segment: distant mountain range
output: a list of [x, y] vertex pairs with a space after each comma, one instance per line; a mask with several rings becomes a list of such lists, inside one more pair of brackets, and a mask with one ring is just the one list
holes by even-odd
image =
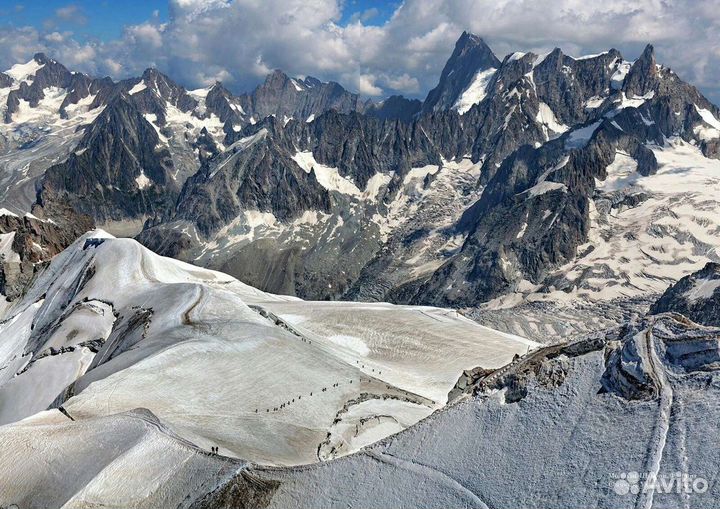
[[[297, 79], [276, 71], [251, 93], [235, 96], [220, 84], [190, 92], [153, 68], [139, 77], [116, 82], [72, 72], [43, 54], [2, 74], [3, 109], [0, 205], [21, 215], [25, 211], [52, 220], [55, 209], [89, 216], [95, 224], [119, 235], [134, 236], [157, 252], [230, 273], [262, 289], [314, 299], [376, 300], [461, 307], [560, 304], [576, 297], [586, 301], [630, 300], [658, 294], [670, 283], [717, 257], [714, 232], [720, 222], [712, 213], [699, 223], [666, 207], [669, 199], [701, 212], [719, 184], [714, 176], [720, 151], [720, 110], [671, 70], [657, 63], [651, 45], [632, 63], [615, 50], [576, 59], [557, 49], [547, 54], [514, 53], [499, 60], [480, 37], [463, 32], [435, 87], [422, 102], [394, 96], [378, 104], [364, 100], [337, 84], [311, 78]], [[659, 238], [658, 253], [642, 251], [640, 238]], [[701, 169], [686, 176], [673, 169], [676, 165]], [[620, 254], [621, 261], [603, 256], [609, 250]], [[631, 219], [642, 212], [643, 224]]]
[[670, 69], [656, 62], [652, 45], [632, 62], [613, 49], [597, 55], [513, 53], [501, 59], [476, 35], [462, 33], [435, 87], [424, 101], [395, 97], [372, 103], [334, 84], [274, 72], [250, 94], [234, 95], [220, 84], [189, 91], [154, 69], [122, 82], [75, 73], [43, 54], [0, 75], [0, 360], [0, 507], [330, 508], [479, 507], [716, 507], [719, 496], [716, 452], [720, 361], [720, 110]]

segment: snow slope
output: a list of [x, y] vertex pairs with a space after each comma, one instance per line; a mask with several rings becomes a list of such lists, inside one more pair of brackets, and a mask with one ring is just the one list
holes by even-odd
[[[564, 349], [549, 349], [530, 356], [508, 370], [505, 379], [437, 413], [412, 428], [352, 455], [327, 464], [282, 470], [254, 469], [259, 478], [279, 482], [269, 508], [299, 508], [311, 496], [313, 508], [451, 507], [602, 507], [625, 508], [716, 507], [718, 495], [717, 477], [719, 469], [715, 453], [706, 444], [718, 439], [717, 414], [717, 347], [718, 329], [701, 327], [687, 320], [666, 315], [639, 325], [619, 342], [589, 341]], [[629, 397], [616, 393], [626, 386], [642, 390], [644, 381], [660, 393]], [[657, 476], [658, 488], [643, 476], [637, 484], [640, 490], [630, 490], [632, 484], [622, 482], [632, 472]], [[697, 477], [706, 481], [695, 489], [684, 490], [677, 473], [688, 477], [690, 487]], [[625, 373], [611, 371], [612, 359], [621, 359]], [[663, 481], [669, 489], [658, 486]]]
[[477, 72], [472, 81], [459, 97], [453, 107], [461, 115], [467, 112], [472, 106], [481, 102], [486, 97], [486, 90], [496, 71], [495, 67], [490, 69], [482, 70]]
[[294, 298], [265, 294], [226, 275], [155, 255], [131, 239], [115, 239], [99, 230], [82, 238], [56, 258], [0, 326], [0, 337], [15, 338], [0, 350], [0, 381], [0, 422], [9, 423], [41, 411], [55, 400], [76, 421], [100, 418], [141, 408], [149, 409], [172, 432], [206, 450], [218, 445], [222, 454], [265, 464], [286, 465], [310, 463], [343, 455], [411, 425], [443, 406], [461, 371], [477, 366], [498, 368], [536, 344], [487, 329], [450, 311], [431, 308], [301, 301]]
[[[69, 508], [90, 507], [189, 507], [197, 497], [228, 481], [243, 467], [243, 463], [203, 451], [176, 436], [146, 410], [136, 410], [118, 415], [73, 421], [56, 409], [39, 413], [18, 423], [0, 428], [3, 464], [13, 466], [2, 470], [3, 482], [0, 486], [0, 502], [4, 506], [28, 508], [61, 507]], [[42, 456], [29, 459], [39, 452]]]

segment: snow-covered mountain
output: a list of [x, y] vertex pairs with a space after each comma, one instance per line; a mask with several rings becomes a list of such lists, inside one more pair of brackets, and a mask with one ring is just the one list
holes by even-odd
[[[584, 57], [570, 57], [557, 49], [545, 55], [512, 53], [500, 61], [480, 37], [463, 33], [436, 86], [422, 104], [399, 98], [369, 104], [335, 83], [292, 78], [276, 70], [252, 93], [235, 96], [220, 84], [189, 92], [155, 69], [119, 83], [73, 73], [44, 55], [10, 70], [3, 79], [6, 151], [5, 194], [0, 203], [20, 215], [34, 204], [49, 210], [72, 210], [91, 216], [97, 224], [121, 236], [135, 236], [157, 252], [229, 273], [264, 290], [315, 299], [373, 300], [474, 308], [473, 316], [489, 316], [497, 327], [542, 339], [535, 326], [502, 311], [519, 306], [540, 320], [554, 316], [558, 307], [623, 302], [644, 306], [671, 283], [717, 258], [716, 222], [712, 210], [720, 133], [720, 112], [693, 87], [656, 61], [650, 45], [635, 62], [625, 61], [617, 50]], [[564, 334], [562, 323], [549, 329]], [[72, 137], [57, 135], [72, 128]]]
[[[448, 309], [363, 303], [313, 302], [261, 292], [229, 276], [156, 255], [132, 239], [117, 239], [100, 230], [82, 236], [40, 272], [22, 298], [0, 312], [0, 433], [5, 461], [26, 450], [24, 444], [50, 462], [61, 460], [76, 473], [67, 477], [67, 469], [25, 469], [34, 459], [3, 473], [0, 502], [11, 500], [23, 507], [70, 507], [91, 504], [149, 507], [185, 506], [229, 487], [249, 464], [272, 466], [307, 464], [343, 456], [408, 427], [443, 407], [460, 374], [478, 365], [493, 371], [539, 345], [534, 342], [485, 328]], [[117, 477], [126, 479], [120, 488]]]
[[[374, 104], [334, 83], [273, 73], [251, 93], [235, 95], [220, 84], [189, 91], [155, 69], [121, 82], [84, 76], [41, 54], [0, 74], [0, 358], [0, 438], [3, 463], [0, 504], [27, 507], [131, 506], [138, 507], [503, 507], [507, 506], [714, 507], [718, 465], [706, 447], [717, 434], [718, 304], [720, 110], [668, 68], [657, 63], [652, 45], [632, 62], [613, 49], [597, 55], [511, 53], [500, 60], [480, 37], [463, 32], [435, 87], [423, 102], [395, 96]], [[632, 471], [656, 475], [678, 471], [700, 475], [710, 483], [702, 493], [617, 492]]]
[[[6, 156], [6, 207], [20, 214], [35, 201], [46, 208], [68, 209], [92, 216], [97, 224], [119, 235], [134, 235], [157, 252], [229, 273], [264, 290], [315, 299], [356, 299], [470, 307], [477, 317], [490, 308], [497, 327], [542, 339], [524, 320], [516, 321], [502, 310], [519, 306], [542, 319], [543, 307], [624, 301], [644, 304], [669, 284], [717, 258], [716, 222], [712, 210], [720, 131], [720, 112], [693, 87], [656, 61], [650, 45], [635, 62], [625, 61], [617, 50], [576, 59], [557, 49], [545, 55], [514, 53], [499, 61], [480, 37], [463, 33], [438, 82], [422, 105], [398, 97], [373, 105], [331, 83], [274, 72], [252, 93], [235, 96], [219, 84], [189, 92], [155, 69], [126, 81], [94, 80], [69, 71], [42, 54], [6, 74]], [[57, 144], [56, 131], [74, 126], [72, 140]]]
[[[718, 218], [713, 216], [717, 179], [718, 109], [670, 70], [657, 64], [649, 46], [636, 62], [626, 62], [616, 50], [577, 59], [556, 50], [544, 56], [514, 53], [497, 64], [476, 102], [460, 113], [452, 102], [409, 123], [384, 122], [356, 113], [345, 115], [329, 112], [310, 122], [282, 122], [270, 117], [235, 134], [232, 148], [210, 160], [185, 186], [173, 218], [140, 234], [141, 242], [161, 252], [231, 273], [259, 287], [309, 298], [358, 299], [474, 307], [486, 301], [493, 311], [519, 305], [539, 313], [538, 304], [566, 307], [581, 303], [639, 302], [644, 305], [672, 282], [716, 258]], [[480, 39], [464, 34], [443, 75], [484, 73], [488, 49]], [[540, 339], [543, 333], [509, 317], [496, 325]]]
[[[124, 235], [139, 233], [146, 221], [159, 222], [169, 214], [186, 179], [197, 172], [202, 162], [224, 151], [227, 136], [270, 115], [286, 122], [293, 118], [308, 122], [330, 109], [345, 113], [368, 110], [368, 114], [386, 118], [407, 117], [401, 105], [415, 103], [398, 98], [388, 106], [364, 101], [336, 83], [326, 83], [311, 77], [300, 80], [275, 71], [251, 93], [234, 96], [218, 82], [208, 88], [188, 91], [155, 69], [149, 69], [140, 77], [114, 82], [109, 78], [96, 79], [67, 69], [61, 64], [43, 54], [37, 54], [30, 62], [16, 65], [0, 76], [0, 112], [4, 121], [0, 126], [0, 206], [19, 214], [29, 212], [36, 199], [36, 188], [41, 187], [41, 202], [57, 200], [60, 193], [63, 201], [79, 211], [90, 211], [98, 223]], [[106, 182], [119, 168], [128, 181], [116, 186]], [[43, 179], [44, 171], [56, 165], [48, 179]]]
[[537, 344], [482, 327], [451, 310], [374, 304], [311, 302], [264, 293], [223, 274], [157, 256], [132, 239], [115, 239], [100, 230], [83, 236], [54, 259], [19, 300], [5, 312], [0, 331], [3, 340], [0, 362], [0, 425], [15, 422], [52, 407], [75, 419], [101, 417], [145, 407], [175, 433], [202, 448], [220, 447], [222, 454], [264, 464], [285, 465], [308, 463], [346, 454], [411, 425], [443, 406], [461, 371], [475, 367], [498, 368]]
[[[226, 275], [157, 256], [130, 239], [115, 239], [100, 231], [84, 236], [55, 259], [0, 326], [4, 342], [0, 407], [3, 472], [0, 500], [13, 500], [21, 507], [80, 507], [91, 505], [146, 507], [484, 507], [568, 505], [627, 507], [712, 507], [717, 497], [718, 464], [706, 442], [717, 438], [718, 329], [697, 324], [678, 314], [667, 313], [635, 319], [624, 326], [569, 343], [544, 347], [482, 327], [445, 309], [374, 304], [311, 302], [259, 292]], [[693, 491], [652, 489], [650, 477], [673, 483], [678, 471], [688, 476]], [[692, 278], [708, 281], [707, 273]]]

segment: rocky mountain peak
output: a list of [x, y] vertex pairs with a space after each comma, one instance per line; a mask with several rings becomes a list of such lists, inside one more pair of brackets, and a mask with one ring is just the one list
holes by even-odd
[[54, 87], [62, 89], [67, 89], [71, 87], [73, 80], [73, 74], [61, 64], [49, 58], [44, 53], [38, 53], [34, 56], [34, 60], [39, 66], [32, 75], [29, 76], [21, 82], [19, 87], [8, 94], [7, 104], [7, 108], [5, 112], [5, 122], [12, 122], [13, 116], [19, 109], [21, 100], [28, 102], [30, 107], [36, 107], [45, 96], [45, 89], [49, 87]]
[[393, 95], [379, 103], [375, 103], [368, 101], [365, 106], [365, 110], [366, 114], [385, 120], [392, 120], [396, 119], [408, 123], [412, 121], [415, 116], [422, 108], [422, 102], [417, 99], [408, 99], [401, 95]]
[[625, 92], [628, 97], [641, 97], [656, 89], [659, 79], [659, 70], [655, 60], [654, 47], [650, 44], [648, 44], [639, 58], [633, 64], [629, 71], [624, 84]]
[[453, 56], [460, 57], [472, 52], [476, 54], [480, 54], [486, 57], [492, 58], [494, 55], [489, 47], [481, 37], [466, 31], [463, 32], [456, 42]]
[[265, 80], [262, 86], [275, 88], [276, 87], [283, 87], [287, 85], [290, 79], [283, 71], [279, 69], [274, 69], [271, 73], [267, 75]]
[[101, 222], [130, 219], [135, 221], [167, 211], [174, 203], [177, 193], [172, 177], [173, 163], [167, 148], [161, 144], [159, 136], [155, 129], [144, 117], [134, 97], [122, 91], [110, 99], [106, 107], [85, 133], [78, 145], [79, 150], [74, 151], [67, 160], [47, 169], [38, 194], [38, 201], [46, 205], [68, 205], [79, 213], [88, 213]]
[[500, 62], [482, 38], [464, 31], [456, 43], [453, 53], [442, 71], [439, 83], [434, 89], [430, 91], [423, 105], [423, 113], [452, 108], [460, 96], [472, 83], [479, 72], [486, 71], [493, 68], [498, 69]]
[[154, 83], [158, 78], [165, 79], [169, 79], [155, 67], [146, 68], [142, 75], [143, 80], [150, 83]]
[[222, 99], [227, 100], [231, 99], [233, 95], [220, 81], [216, 81], [208, 90], [206, 97], [206, 104], [211, 103], [218, 99]]
[[43, 65], [49, 63], [56, 63], [55, 61], [49, 58], [46, 54], [42, 52], [34, 53], [33, 60], [39, 64]]
[[320, 86], [323, 84], [322, 81], [316, 78], [311, 76], [307, 76], [303, 81], [303, 83], [307, 86], [312, 88], [313, 87]]
[[264, 83], [259, 86], [249, 95], [243, 96], [246, 100], [256, 118], [263, 118], [270, 115], [275, 115], [281, 118], [311, 119], [330, 109], [346, 113], [356, 111], [362, 106], [362, 102], [357, 94], [351, 93], [337, 83], [333, 82], [325, 83], [310, 77], [303, 80], [290, 77], [282, 71], [275, 69], [266, 79]]
[[221, 92], [226, 94], [230, 94], [229, 90], [225, 87], [222, 81], [216, 80], [213, 84], [209, 89], [209, 93], [215, 91]]

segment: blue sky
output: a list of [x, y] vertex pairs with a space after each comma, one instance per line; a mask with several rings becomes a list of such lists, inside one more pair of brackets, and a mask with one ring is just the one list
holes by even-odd
[[579, 0], [121, 0], [0, 0], [0, 70], [30, 59], [35, 52], [43, 51], [72, 69], [98, 76], [108, 75], [117, 79], [140, 75], [145, 68], [154, 66], [188, 88], [200, 87], [219, 80], [235, 92], [253, 89], [272, 69], [281, 69], [289, 74], [337, 81], [347, 88], [372, 98], [396, 94], [422, 98], [432, 88], [463, 29], [483, 37], [499, 58], [515, 51], [547, 52], [557, 46], [571, 56], [598, 53], [615, 47], [629, 60], [635, 59], [647, 43], [654, 43], [658, 61], [673, 68], [682, 78], [699, 87], [710, 99], [720, 103], [720, 13], [717, 0], [605, 0], [596, 3]]
[[365, 25], [381, 25], [388, 21], [388, 20], [400, 5], [401, 1], [365, 0], [347, 0], [345, 3], [342, 17], [339, 24], [344, 25], [359, 18]]
[[[168, 19], [168, 2], [160, 0], [109, 0], [101, 1], [83, 0], [72, 2], [65, 0], [40, 0], [20, 2], [9, 0], [0, 0], [4, 21], [16, 26], [33, 26], [41, 30], [52, 29], [61, 30], [71, 30], [79, 37], [90, 37], [105, 40], [120, 37], [124, 26], [140, 23], [152, 17], [156, 10], [161, 18]], [[56, 15], [59, 9], [62, 16]]]
[[[0, 0], [0, 12], [5, 22], [17, 26], [33, 26], [39, 29], [71, 30], [80, 38], [94, 38], [107, 41], [121, 36], [125, 26], [139, 24], [149, 19], [156, 19], [161, 22], [168, 22], [169, 12], [167, 0], [102, 0], [81, 0], [70, 2], [66, 0], [18, 1]], [[390, 18], [401, 2], [380, 0], [346, 0], [338, 24], [343, 25], [359, 20], [366, 25], [382, 25]], [[59, 9], [61, 16], [56, 15]]]

